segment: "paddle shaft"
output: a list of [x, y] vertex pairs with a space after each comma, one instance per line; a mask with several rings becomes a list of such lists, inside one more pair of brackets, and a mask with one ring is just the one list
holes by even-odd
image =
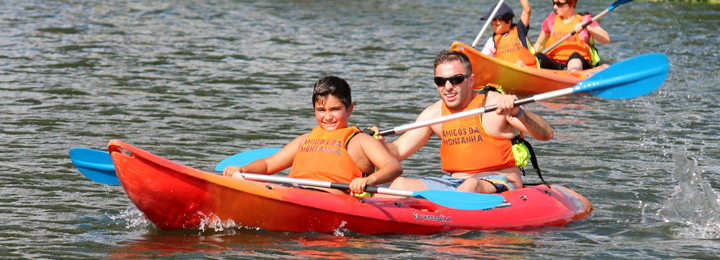
[[[502, 195], [449, 191], [435, 190], [413, 191], [401, 190], [371, 186], [366, 186], [365, 191], [373, 193], [384, 194], [425, 199], [432, 203], [449, 208], [463, 210], [483, 210], [492, 208], [498, 206], [506, 200]], [[247, 173], [241, 173], [247, 180], [293, 184], [316, 187], [346, 190], [350, 189], [349, 185], [324, 181], [301, 179], [286, 177], [253, 174]]]
[[[667, 58], [664, 55], [655, 53], [642, 55], [628, 60], [617, 63], [609, 68], [597, 73], [592, 77], [580, 82], [572, 87], [549, 92], [522, 99], [516, 100], [513, 104], [516, 106], [575, 93], [585, 93], [606, 98], [631, 98], [644, 95], [658, 88], [662, 83], [667, 75], [669, 67]], [[378, 132], [378, 134], [384, 136], [401, 133], [415, 129], [493, 111], [497, 109], [496, 105], [482, 107], [432, 119], [396, 127]], [[651, 80], [657, 76], [663, 76], [657, 81]]]
[[[527, 98], [517, 100], [513, 103], [516, 106], [566, 95], [577, 93], [586, 92], [595, 95], [592, 91], [597, 91], [603, 89], [620, 89], [632, 87], [646, 89], [648, 93], [661, 85], [662, 81], [657, 84], [652, 84], [648, 85], [644, 84], [637, 85], [647, 78], [655, 75], [668, 74], [667, 61], [656, 64], [646, 64], [646, 60], [639, 56], [634, 59], [616, 64], [623, 68], [628, 65], [634, 66], [647, 65], [652, 66], [651, 68], [641, 69], [628, 73], [617, 74], [609, 69], [599, 72], [595, 76], [603, 75], [609, 77], [601, 79], [595, 80], [591, 78], [585, 80], [572, 87], [549, 92], [532, 96]], [[495, 105], [478, 108], [453, 114], [397, 127], [381, 131], [377, 134], [384, 136], [396, 134], [423, 127], [467, 117], [494, 111], [498, 108]], [[634, 96], [617, 96], [619, 94], [613, 94], [619, 98], [633, 98]], [[644, 57], [651, 57], [647, 53]], [[639, 93], [643, 95], [646, 93]]]
[[482, 36], [493, 19], [490, 18], [496, 17], [495, 16], [496, 14], [504, 1], [505, 0], [500, 0], [491, 14], [488, 18], [486, 22], [474, 41], [472, 45], [473, 48], [475, 48]]
[[[244, 178], [249, 180], [271, 182], [302, 185], [307, 186], [345, 190], [351, 190], [348, 184], [335, 183], [331, 182], [313, 180], [293, 178], [287, 177], [266, 175], [247, 173], [240, 173]], [[376, 193], [400, 196], [411, 197], [414, 195], [412, 191], [400, 190], [371, 186], [366, 186], [365, 191], [372, 193]]]
[[[378, 133], [379, 135], [386, 136], [405, 132], [411, 130], [436, 124], [450, 121], [494, 111], [498, 108], [495, 104], [491, 106], [482, 107], [432, 119], [414, 123], [396, 127], [391, 129], [383, 130]], [[530, 97], [514, 101], [514, 106], [522, 105], [542, 100], [574, 93], [572, 88], [567, 88], [537, 95]]]

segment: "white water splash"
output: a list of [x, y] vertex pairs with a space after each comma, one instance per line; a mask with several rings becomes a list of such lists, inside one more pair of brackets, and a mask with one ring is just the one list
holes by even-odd
[[712, 188], [709, 183], [702, 178], [703, 171], [697, 169], [697, 163], [695, 159], [690, 159], [686, 156], [681, 154], [674, 154], [675, 167], [672, 176], [678, 183], [672, 195], [663, 205], [657, 214], [666, 222], [675, 222], [687, 224], [687, 229], [678, 230], [683, 236], [702, 239], [711, 239], [720, 238], [720, 199], [718, 195]]
[[131, 206], [125, 210], [121, 211], [119, 215], [106, 215], [111, 219], [115, 221], [120, 219], [124, 219], [126, 223], [126, 228], [129, 229], [141, 226], [145, 226], [151, 224], [145, 217], [142, 212], [135, 207]]
[[333, 235], [343, 237], [345, 235], [343, 231], [344, 227], [347, 223], [346, 221], [342, 221], [339, 227], [336, 228]]
[[224, 221], [218, 216], [216, 215], [207, 216], [201, 212], [197, 213], [205, 217], [201, 221], [199, 229], [204, 232], [206, 228], [212, 229], [217, 232], [222, 231], [226, 229], [238, 227], [238, 225], [231, 219]]

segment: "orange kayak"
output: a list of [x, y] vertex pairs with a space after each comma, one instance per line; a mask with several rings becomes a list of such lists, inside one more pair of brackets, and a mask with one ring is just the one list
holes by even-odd
[[506, 229], [512, 230], [548, 226], [562, 226], [572, 221], [586, 218], [593, 210], [592, 205], [582, 196], [559, 185], [528, 187], [503, 193], [504, 201], [495, 207], [483, 210], [464, 210], [445, 207], [420, 198], [357, 198], [347, 195], [333, 194], [272, 183], [232, 178], [188, 167], [160, 157], [118, 140], [111, 140], [108, 147], [118, 177], [129, 198], [148, 220], [162, 230], [203, 229], [213, 224], [228, 228], [234, 227], [263, 228], [271, 231], [301, 233], [307, 232], [332, 233], [346, 230], [362, 234], [428, 234], [457, 229], [473, 230]]
[[469, 57], [473, 68], [473, 72], [476, 78], [474, 88], [479, 89], [483, 88], [487, 83], [492, 83], [501, 85], [504, 91], [509, 94], [524, 95], [534, 95], [548, 92], [571, 87], [609, 66], [605, 64], [589, 70], [577, 71], [564, 71], [544, 69], [540, 69], [535, 67], [523, 66], [512, 63], [482, 54], [480, 51], [473, 48], [460, 42], [454, 42], [449, 49], [462, 52]]

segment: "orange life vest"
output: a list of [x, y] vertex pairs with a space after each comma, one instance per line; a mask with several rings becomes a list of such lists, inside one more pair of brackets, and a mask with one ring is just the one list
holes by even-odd
[[[561, 43], [547, 53], [547, 56], [558, 62], [566, 63], [571, 55], [576, 52], [583, 56], [587, 61], [591, 61], [591, 52], [590, 47], [586, 42], [582, 40], [579, 34], [576, 34]], [[546, 44], [546, 47], [554, 45], [558, 41], [567, 35], [572, 33], [574, 30], [575, 24], [582, 22], [582, 16], [578, 14], [569, 23], [565, 23], [559, 15], [555, 15], [554, 27]]]
[[[512, 148], [513, 144], [511, 140], [490, 135], [486, 131], [482, 126], [481, 115], [450, 121], [442, 124], [442, 131], [440, 153], [442, 170], [451, 173], [461, 172], [466, 173], [473, 173], [485, 171], [496, 170], [517, 166], [515, 160]], [[465, 109], [458, 111], [450, 110], [443, 102], [442, 107], [442, 116], [481, 107], [487, 94], [478, 94]]]
[[349, 154], [347, 150], [347, 143], [350, 138], [361, 131], [356, 127], [343, 128], [328, 132], [318, 126], [312, 130], [310, 134], [300, 148], [294, 159], [292, 167], [288, 177], [344, 183], [349, 183], [354, 179], [364, 175]]
[[528, 66], [536, 66], [537, 62], [536, 58], [527, 48], [523, 46], [518, 36], [518, 31], [516, 26], [513, 26], [508, 32], [506, 36], [500, 35], [494, 35], [494, 42], [496, 47], [496, 51], [495, 56], [499, 59], [515, 63], [519, 60], [521, 60]]

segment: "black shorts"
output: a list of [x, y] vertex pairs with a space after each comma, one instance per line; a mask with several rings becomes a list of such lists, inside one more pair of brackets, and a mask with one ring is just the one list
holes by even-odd
[[[565, 70], [567, 67], [567, 65], [556, 61], [550, 58], [546, 55], [542, 53], [535, 53], [536, 58], [537, 58], [540, 65], [540, 68], [556, 70]], [[568, 61], [574, 59], [580, 59], [584, 68], [581, 69], [585, 70], [590, 69], [594, 67], [589, 61], [585, 60], [583, 56], [576, 52], [575, 52], [569, 57]]]

